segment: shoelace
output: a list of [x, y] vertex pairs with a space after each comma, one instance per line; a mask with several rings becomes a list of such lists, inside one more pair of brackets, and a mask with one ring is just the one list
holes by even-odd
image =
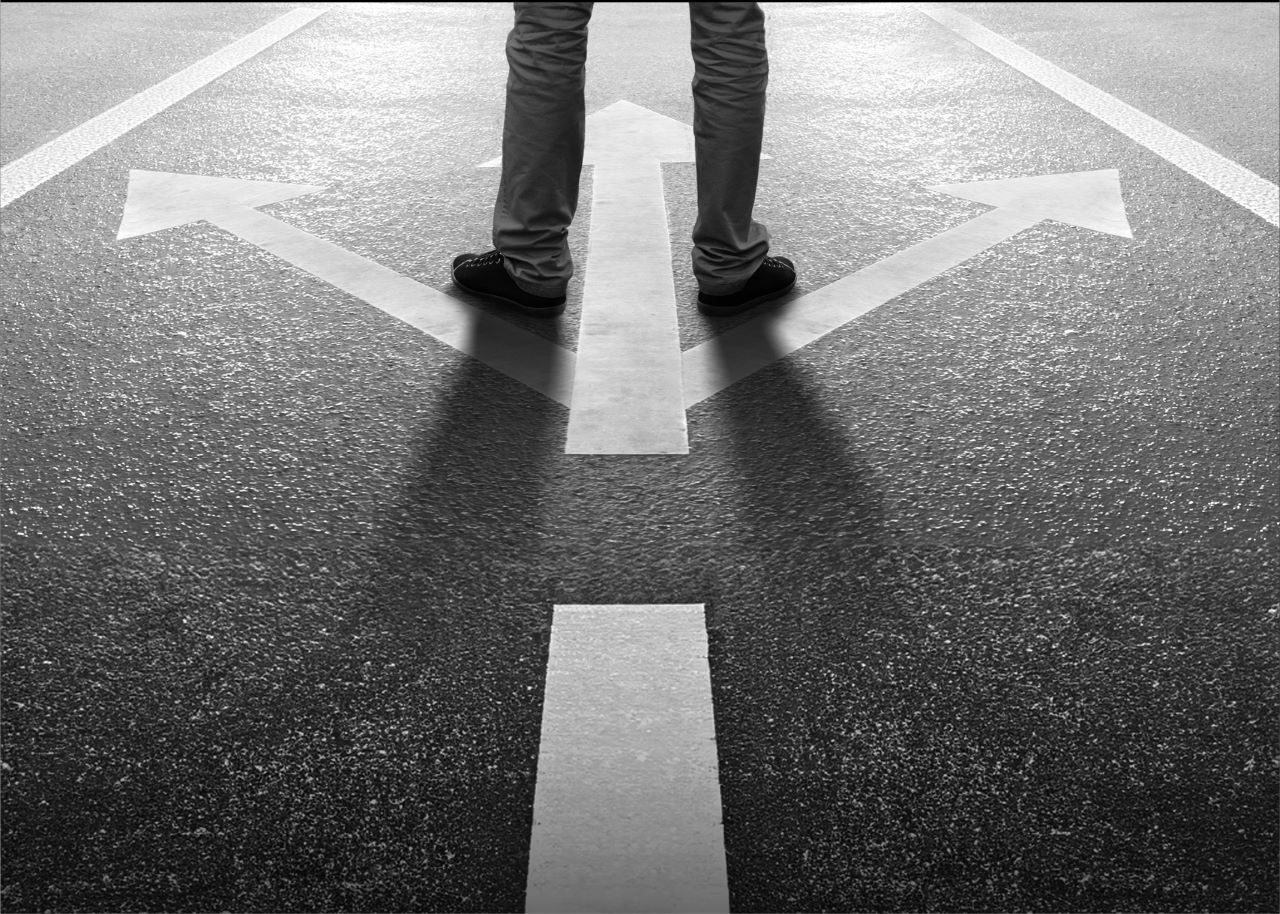
[[489, 265], [496, 262], [500, 262], [502, 256], [500, 252], [494, 251], [476, 258], [474, 258], [461, 265], [464, 267], [480, 267]]

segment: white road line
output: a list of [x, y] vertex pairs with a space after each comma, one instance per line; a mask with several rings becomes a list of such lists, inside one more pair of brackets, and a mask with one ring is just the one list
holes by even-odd
[[526, 897], [527, 912], [728, 912], [728, 889], [703, 604], [656, 605], [563, 605], [554, 610], [543, 713]]
[[688, 454], [688, 438], [682, 391], [679, 334], [661, 161], [693, 161], [693, 141], [691, 128], [642, 107], [621, 100], [589, 117], [585, 161], [593, 164], [593, 200], [575, 378], [565, 452], [571, 454]]
[[290, 12], [200, 61], [19, 158], [0, 169], [0, 207], [4, 207], [177, 102], [243, 63], [273, 44], [320, 16], [325, 10], [300, 8]]
[[937, 8], [918, 8], [923, 13], [1024, 74], [1199, 180], [1253, 212], [1273, 225], [1280, 225], [1280, 187], [1233, 162], [1203, 145], [1000, 36], [955, 11]]

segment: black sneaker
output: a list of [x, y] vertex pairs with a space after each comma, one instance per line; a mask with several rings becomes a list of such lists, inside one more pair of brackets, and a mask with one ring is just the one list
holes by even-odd
[[546, 297], [534, 295], [520, 289], [507, 273], [504, 267], [502, 254], [495, 250], [482, 254], [462, 254], [454, 259], [452, 269], [453, 280], [458, 286], [480, 295], [514, 306], [524, 313], [547, 317], [557, 316], [566, 309], [566, 296]]
[[766, 257], [741, 291], [727, 295], [712, 295], [701, 292], [698, 297], [699, 310], [703, 313], [714, 316], [726, 316], [736, 314], [763, 303], [783, 296], [793, 288], [796, 280], [794, 264], [786, 257]]

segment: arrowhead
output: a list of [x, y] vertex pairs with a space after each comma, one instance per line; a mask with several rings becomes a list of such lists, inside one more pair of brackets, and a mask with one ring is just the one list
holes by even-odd
[[[663, 162], [695, 162], [695, 148], [693, 133], [691, 126], [621, 99], [587, 117], [584, 164], [594, 164], [607, 160], [633, 161], [639, 158]], [[501, 156], [482, 163], [479, 167], [498, 167], [501, 162]], [[762, 154], [761, 159], [771, 158]]]
[[1053, 220], [1127, 238], [1133, 237], [1126, 215], [1120, 189], [1118, 169], [1092, 171], [931, 186], [927, 189], [996, 207], [1019, 211], [1040, 220]]
[[607, 160], [633, 160], [638, 158], [668, 162], [695, 162], [694, 135], [691, 127], [646, 108], [620, 100], [588, 117], [584, 163], [594, 164]]
[[123, 217], [117, 238], [121, 240], [201, 220], [208, 220], [225, 210], [245, 207], [254, 208], [325, 189], [319, 186], [233, 179], [140, 170], [131, 170]]

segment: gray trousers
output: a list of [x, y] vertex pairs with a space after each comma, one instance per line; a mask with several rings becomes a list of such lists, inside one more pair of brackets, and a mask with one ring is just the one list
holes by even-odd
[[[588, 24], [593, 2], [518, 2], [506, 48], [509, 70], [506, 98], [501, 179], [493, 220], [492, 245], [504, 255], [507, 271], [520, 288], [535, 295], [562, 296], [574, 271], [566, 237], [577, 208], [585, 138], [584, 90]], [[692, 270], [702, 292], [719, 295], [739, 291], [765, 258], [770, 242], [766, 228], [752, 219], [761, 151], [768, 69], [763, 13], [755, 2], [690, 2], [691, 43], [695, 72], [693, 85], [698, 215], [692, 234]]]

